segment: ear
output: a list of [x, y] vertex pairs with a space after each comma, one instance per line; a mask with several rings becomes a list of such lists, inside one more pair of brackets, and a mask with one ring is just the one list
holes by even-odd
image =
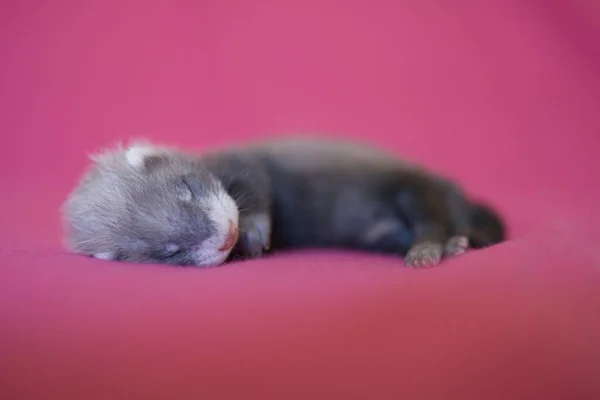
[[138, 145], [134, 145], [128, 148], [125, 154], [125, 157], [128, 163], [133, 167], [140, 170], [144, 169], [149, 170], [155, 168], [163, 163], [167, 161], [167, 157], [161, 149], [151, 145], [142, 144]]

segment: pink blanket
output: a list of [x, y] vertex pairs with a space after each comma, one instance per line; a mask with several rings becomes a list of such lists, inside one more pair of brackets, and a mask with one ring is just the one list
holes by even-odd
[[[594, 0], [532, 1], [268, 1], [208, 0], [192, 2], [154, 2], [130, 0], [26, 2], [4, 1], [0, 18], [0, 109], [2, 200], [0, 208], [0, 398], [5, 399], [394, 399], [600, 399], [600, 156], [600, 8]], [[365, 138], [451, 176], [506, 214], [511, 240], [492, 248], [470, 253], [428, 270], [405, 269], [400, 259], [344, 252], [313, 251], [290, 253], [215, 269], [178, 268], [105, 262], [68, 254], [62, 249], [59, 207], [87, 164], [86, 154], [125, 138], [143, 137], [201, 150], [260, 137], [306, 132]]]

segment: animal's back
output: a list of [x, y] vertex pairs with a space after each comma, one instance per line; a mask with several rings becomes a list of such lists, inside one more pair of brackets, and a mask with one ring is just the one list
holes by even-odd
[[357, 247], [361, 239], [377, 220], [398, 220], [394, 194], [389, 189], [391, 178], [399, 176], [413, 167], [392, 154], [360, 142], [331, 139], [318, 139], [310, 137], [294, 137], [286, 139], [260, 142], [241, 150], [248, 157], [257, 157], [261, 159], [270, 177], [273, 193], [273, 247], [345, 246]]
[[321, 171], [344, 171], [349, 172], [363, 168], [369, 168], [365, 173], [373, 169], [382, 170], [388, 170], [396, 168], [405, 168], [411, 165], [390, 152], [360, 141], [344, 140], [332, 138], [316, 138], [308, 136], [292, 137], [276, 140], [259, 142], [246, 148], [251, 152], [263, 155], [283, 168], [292, 171], [302, 172]]

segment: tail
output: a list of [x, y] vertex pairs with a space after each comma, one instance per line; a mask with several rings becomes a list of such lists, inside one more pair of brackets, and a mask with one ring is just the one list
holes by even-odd
[[503, 242], [506, 238], [506, 228], [502, 219], [498, 213], [488, 205], [481, 203], [473, 203], [471, 207], [471, 231], [469, 238], [470, 246], [476, 249], [486, 247]]

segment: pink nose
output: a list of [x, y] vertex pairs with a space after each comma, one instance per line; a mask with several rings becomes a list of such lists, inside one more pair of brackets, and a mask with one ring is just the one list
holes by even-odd
[[222, 251], [228, 251], [232, 249], [236, 243], [237, 241], [239, 232], [238, 227], [232, 220], [229, 220], [229, 230], [225, 241], [223, 245], [219, 250]]

